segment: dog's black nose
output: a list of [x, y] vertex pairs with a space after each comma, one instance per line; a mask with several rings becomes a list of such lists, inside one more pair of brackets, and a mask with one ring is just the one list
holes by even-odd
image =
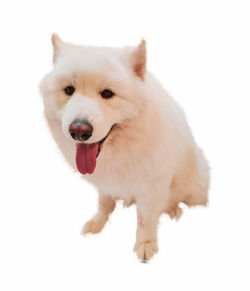
[[92, 125], [85, 120], [76, 120], [72, 122], [69, 127], [69, 132], [72, 138], [79, 141], [85, 141], [91, 137], [92, 135], [93, 129]]

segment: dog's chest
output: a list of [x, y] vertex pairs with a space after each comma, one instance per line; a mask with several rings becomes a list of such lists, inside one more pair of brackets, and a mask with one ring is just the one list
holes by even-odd
[[124, 200], [124, 205], [128, 205], [134, 202], [137, 196], [144, 192], [145, 182], [140, 179], [136, 179], [131, 172], [129, 173], [124, 172], [123, 174], [118, 171], [114, 172], [106, 172], [100, 173], [98, 171], [93, 175], [86, 177], [88, 181], [94, 184], [102, 194], [110, 195], [115, 199], [120, 199]]

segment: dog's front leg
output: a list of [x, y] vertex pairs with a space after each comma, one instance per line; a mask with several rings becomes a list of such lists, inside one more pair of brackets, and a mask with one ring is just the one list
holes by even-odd
[[82, 230], [82, 234], [92, 233], [96, 233], [100, 232], [103, 228], [109, 217], [109, 214], [113, 212], [115, 205], [116, 204], [114, 199], [107, 195], [99, 194], [99, 201], [98, 210], [94, 217], [85, 224]]
[[139, 259], [143, 262], [147, 262], [153, 255], [157, 253], [158, 249], [157, 242], [157, 229], [159, 218], [162, 212], [162, 205], [164, 204], [151, 200], [153, 197], [150, 199], [143, 199], [136, 201], [137, 213], [137, 223], [136, 242], [134, 247], [134, 251], [136, 252]]

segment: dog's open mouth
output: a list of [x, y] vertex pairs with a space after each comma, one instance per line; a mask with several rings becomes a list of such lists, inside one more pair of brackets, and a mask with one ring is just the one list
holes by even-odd
[[113, 125], [106, 136], [101, 140], [97, 142], [89, 144], [85, 143], [77, 143], [76, 146], [76, 157], [75, 159], [78, 171], [82, 174], [91, 174], [94, 172], [96, 165], [96, 159], [98, 156], [100, 152], [104, 142], [111, 132], [115, 126], [116, 125]]

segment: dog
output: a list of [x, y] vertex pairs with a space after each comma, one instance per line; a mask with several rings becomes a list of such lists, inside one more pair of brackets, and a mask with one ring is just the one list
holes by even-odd
[[140, 261], [146, 262], [158, 252], [157, 237], [157, 227], [159, 218], [164, 212], [172, 218], [179, 219], [182, 214], [182, 210], [178, 203], [184, 203], [189, 206], [207, 205], [210, 174], [208, 164], [201, 150], [196, 144], [181, 108], [146, 69], [146, 44], [144, 40], [136, 47], [126, 47], [118, 48], [81, 46], [68, 43], [61, 40], [58, 35], [52, 34], [53, 54], [53, 70], [44, 77], [39, 88], [43, 97], [45, 115], [50, 129], [55, 140], [66, 160], [75, 170], [80, 172], [86, 180], [95, 185], [99, 194], [98, 210], [95, 216], [84, 225], [82, 234], [97, 233], [101, 231], [115, 207], [117, 198], [123, 200], [125, 206], [136, 205], [137, 217], [137, 224], [136, 241], [134, 249]]

